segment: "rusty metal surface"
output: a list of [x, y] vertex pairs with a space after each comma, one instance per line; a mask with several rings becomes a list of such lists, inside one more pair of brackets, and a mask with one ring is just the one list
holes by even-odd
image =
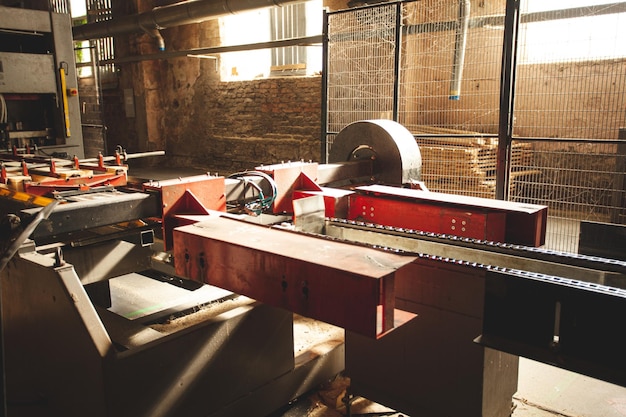
[[177, 274], [226, 289], [293, 312], [330, 323], [372, 338], [379, 337], [414, 316], [395, 310], [394, 280], [396, 272], [408, 265], [415, 258], [377, 250], [256, 225], [216, 216], [211, 220], [174, 229], [174, 254]]

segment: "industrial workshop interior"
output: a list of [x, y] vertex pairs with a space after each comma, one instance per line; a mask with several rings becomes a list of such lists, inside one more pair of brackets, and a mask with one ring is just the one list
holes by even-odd
[[626, 1], [589, 0], [0, 0], [0, 411], [7, 417], [326, 417], [361, 416], [450, 417], [626, 417], [626, 332], [620, 320], [626, 317]]

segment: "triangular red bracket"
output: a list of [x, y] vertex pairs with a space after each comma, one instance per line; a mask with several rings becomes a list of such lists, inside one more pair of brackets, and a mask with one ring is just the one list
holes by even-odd
[[169, 207], [167, 211], [164, 211], [162, 229], [163, 227], [163, 240], [165, 249], [169, 250], [173, 241], [173, 229], [182, 225], [189, 223], [183, 222], [182, 224], [180, 219], [175, 216], [180, 215], [208, 215], [210, 211], [207, 209], [191, 191], [187, 189], [173, 205]]
[[322, 191], [322, 188], [312, 179], [305, 173], [301, 171], [298, 181], [298, 185], [296, 189], [299, 191]]

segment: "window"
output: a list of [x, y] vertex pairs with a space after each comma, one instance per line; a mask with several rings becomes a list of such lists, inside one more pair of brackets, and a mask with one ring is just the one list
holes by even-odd
[[[114, 59], [114, 46], [112, 37], [106, 37], [85, 41], [75, 41], [77, 73], [78, 77], [91, 77], [95, 75], [99, 77], [99, 81], [104, 88], [109, 87], [116, 87], [118, 79], [115, 66], [111, 63], [103, 63], [103, 61], [109, 61]], [[78, 25], [112, 19], [111, 4], [112, 0], [70, 0], [71, 11], [74, 26]], [[98, 74], [92, 73], [96, 67]]]
[[[74, 41], [74, 47], [76, 55], [77, 77], [91, 77], [93, 74], [91, 62], [92, 63], [90, 43], [89, 41]], [[85, 0], [70, 0], [70, 11], [72, 19], [72, 26], [87, 24], [87, 13]]]
[[619, 2], [608, 4], [607, 0], [527, 0], [522, 6], [520, 32], [520, 63], [539, 63], [578, 60], [594, 60], [626, 57], [626, 24], [626, 2]]
[[[322, 27], [322, 0], [314, 0], [306, 2], [258, 10], [220, 18], [220, 35], [223, 46], [255, 44], [321, 34]], [[321, 71], [322, 57], [322, 46], [293, 46], [267, 49], [251, 49], [246, 51], [223, 53], [221, 57], [221, 78], [226, 81], [245, 80], [275, 76], [312, 74]]]
[[[283, 7], [270, 9], [270, 17], [271, 39], [277, 40], [301, 37], [306, 36], [306, 14], [305, 3], [299, 3]], [[306, 47], [302, 46], [289, 47], [273, 48], [271, 51], [271, 62], [270, 75], [280, 75], [284, 73], [299, 74], [306, 73]]]

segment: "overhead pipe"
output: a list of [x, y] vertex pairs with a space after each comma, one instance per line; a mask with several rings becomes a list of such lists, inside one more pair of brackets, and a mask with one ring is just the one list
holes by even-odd
[[144, 28], [142, 28], [145, 33], [146, 33], [156, 40], [158, 49], [162, 52], [165, 51], [165, 41], [163, 37], [158, 29]]
[[188, 56], [188, 57], [209, 58], [216, 58], [209, 55], [232, 52], [284, 47], [297, 46], [309, 46], [322, 44], [324, 38], [321, 34], [312, 36], [286, 39], [266, 42], [213, 47], [187, 49], [174, 51], [163, 52], [103, 60], [99, 62], [101, 65], [118, 64], [151, 60], [165, 59]]
[[87, 40], [145, 31], [158, 40], [160, 35], [155, 34], [161, 29], [200, 22], [246, 11], [270, 7], [303, 2], [309, 0], [190, 0], [174, 4], [155, 8], [149, 11], [127, 16], [123, 16], [109, 20], [101, 21], [73, 27], [73, 34], [74, 40]]
[[466, 45], [470, 16], [470, 0], [459, 0], [459, 18], [455, 41], [454, 59], [452, 73], [449, 98], [451, 100], [460, 100], [460, 95], [463, 69], [464, 65]]

